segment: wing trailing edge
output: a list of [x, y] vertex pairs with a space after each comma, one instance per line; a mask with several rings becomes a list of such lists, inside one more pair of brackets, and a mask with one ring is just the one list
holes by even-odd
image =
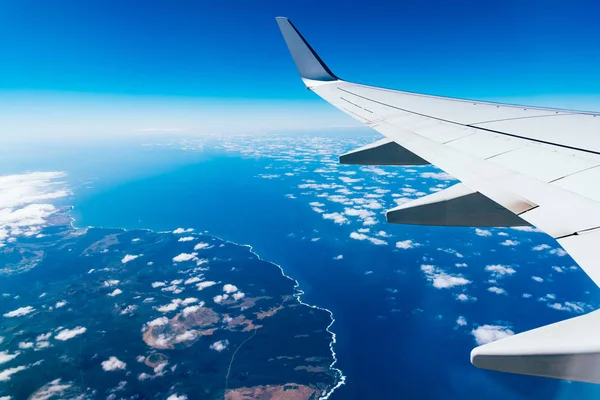
[[389, 223], [442, 226], [496, 227], [515, 226], [528, 226], [529, 224], [513, 213], [480, 193], [473, 190], [461, 183], [459, 183], [446, 189], [406, 203], [387, 211], [386, 218]]
[[383, 139], [374, 143], [364, 146], [340, 156], [340, 164], [365, 165], [398, 165], [402, 166], [413, 165], [428, 165], [428, 162], [390, 139]]
[[600, 309], [588, 314], [541, 327], [477, 347], [471, 351], [471, 361], [476, 367], [507, 372], [600, 384], [600, 345], [597, 334], [600, 328]]

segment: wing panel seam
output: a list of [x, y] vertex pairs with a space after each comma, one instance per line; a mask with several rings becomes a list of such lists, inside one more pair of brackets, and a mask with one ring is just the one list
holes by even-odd
[[363, 99], [369, 101], [392, 108], [408, 113], [449, 123], [461, 126], [468, 127], [502, 135], [517, 138], [534, 142], [567, 149], [579, 151], [591, 154], [600, 155], [600, 152], [557, 143], [527, 137], [523, 136], [495, 130], [469, 124], [463, 124], [453, 121], [428, 115], [405, 109], [372, 99], [349, 91], [338, 87], [336, 88], [339, 90]]

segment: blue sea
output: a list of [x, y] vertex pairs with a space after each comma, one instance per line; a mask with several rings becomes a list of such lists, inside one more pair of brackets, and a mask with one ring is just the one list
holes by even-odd
[[[337, 155], [381, 138], [365, 130], [336, 130], [332, 131], [245, 137], [207, 138], [151, 137], [90, 144], [84, 141], [78, 144], [43, 143], [36, 147], [0, 153], [0, 170], [4, 174], [35, 170], [66, 170], [74, 195], [60, 201], [73, 206], [74, 225], [164, 231], [187, 227], [234, 242], [251, 245], [261, 258], [275, 263], [299, 283], [303, 302], [330, 310], [334, 317], [336, 365], [346, 377], [345, 382], [330, 399], [582, 399], [600, 397], [600, 390], [593, 385], [498, 373], [476, 369], [469, 363], [469, 351], [477, 345], [473, 332], [483, 325], [496, 326], [516, 333], [575, 316], [600, 305], [597, 287], [552, 240], [541, 232], [505, 229], [442, 228], [385, 224], [384, 210], [456, 183], [431, 166], [421, 168], [338, 166]], [[435, 280], [445, 274], [464, 278], [469, 283], [445, 288]], [[502, 272], [488, 266], [503, 266]], [[565, 307], [567, 302], [578, 307]]]

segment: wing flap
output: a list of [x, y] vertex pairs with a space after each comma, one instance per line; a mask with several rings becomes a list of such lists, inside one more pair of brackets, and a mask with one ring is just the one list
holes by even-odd
[[362, 147], [340, 156], [340, 164], [367, 165], [429, 165], [427, 161], [406, 149], [390, 139], [383, 139], [374, 143]]
[[477, 347], [471, 351], [471, 363], [480, 368], [530, 375], [586, 382], [600, 383], [600, 343], [597, 339], [597, 333], [600, 328], [600, 309], [591, 313], [528, 331]]
[[[446, 189], [404, 204], [387, 211], [386, 218], [389, 223], [443, 226], [461, 226], [484, 227], [507, 226], [529, 226], [529, 224], [513, 213], [481, 194], [469, 188], [463, 184], [459, 183]], [[534, 207], [528, 204], [522, 207]]]

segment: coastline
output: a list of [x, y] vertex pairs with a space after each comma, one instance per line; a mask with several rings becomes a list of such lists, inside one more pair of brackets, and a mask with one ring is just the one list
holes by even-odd
[[337, 383], [324, 395], [319, 398], [319, 400], [326, 400], [340, 387], [345, 384], [346, 378], [342, 371], [334, 366], [338, 361], [333, 347], [336, 342], [336, 334], [330, 330], [335, 321], [332, 311], [328, 309], [306, 303], [301, 300], [301, 295], [305, 293], [300, 289], [298, 281], [291, 277], [285, 274], [284, 269], [279, 265], [271, 261], [265, 260], [260, 257], [260, 255], [253, 251], [252, 246], [247, 244], [240, 244], [232, 241], [224, 240], [228, 242], [239, 246], [248, 247], [251, 254], [254, 254], [259, 260], [267, 262], [276, 266], [279, 268], [283, 276], [291, 280], [295, 283], [294, 288], [299, 290], [293, 296], [298, 300], [299, 304], [312, 308], [328, 312], [330, 316], [331, 321], [325, 330], [331, 335], [332, 339], [329, 346], [332, 354], [333, 360], [329, 368], [334, 371], [339, 375]]
[[[319, 397], [319, 400], [326, 400], [340, 387], [345, 384], [346, 378], [341, 369], [334, 367], [338, 360], [334, 348], [336, 341], [336, 334], [330, 329], [334, 323], [335, 319], [331, 310], [303, 302], [300, 297], [305, 293], [299, 287], [300, 285], [298, 281], [286, 274], [284, 270], [280, 265], [268, 260], [264, 260], [259, 254], [254, 251], [252, 245], [246, 244], [242, 244], [206, 233], [201, 234], [206, 236], [242, 247], [248, 248], [249, 252], [255, 256], [261, 261], [269, 263], [278, 267], [283, 277], [287, 278], [294, 282], [294, 288], [296, 292], [292, 295], [297, 300], [299, 304], [315, 309], [325, 311], [329, 314], [331, 321], [325, 330], [331, 335], [331, 340], [329, 346], [333, 360], [328, 369], [333, 371], [338, 375], [336, 384], [323, 395]], [[69, 225], [74, 231], [78, 231], [96, 228], [97, 229], [117, 229], [125, 231], [142, 231], [151, 232], [159, 234], [172, 233], [172, 231], [158, 231], [147, 228], [139, 228], [129, 229], [121, 227], [90, 226], [80, 227], [75, 226], [76, 219], [71, 213], [76, 208], [71, 205], [63, 212], [70, 220]]]

